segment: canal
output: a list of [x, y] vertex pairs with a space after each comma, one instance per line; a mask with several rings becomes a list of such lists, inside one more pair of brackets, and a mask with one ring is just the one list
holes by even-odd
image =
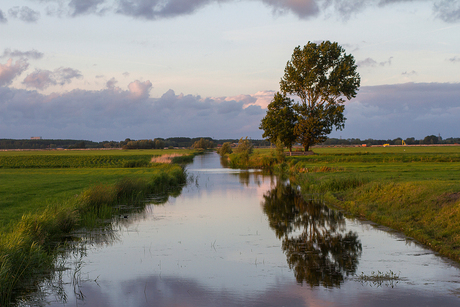
[[298, 189], [273, 176], [266, 176], [256, 171], [233, 170], [221, 167], [219, 155], [213, 153], [196, 157], [187, 168], [190, 179], [179, 196], [159, 205], [151, 204], [143, 212], [127, 214], [115, 218], [110, 230], [78, 235], [83, 239], [57, 261], [59, 268], [52, 279], [42, 283], [40, 292], [30, 295], [18, 305], [25, 306], [261, 306], [460, 306], [460, 271], [457, 264], [440, 256], [398, 233], [366, 221], [346, 218], [343, 214], [302, 196]]

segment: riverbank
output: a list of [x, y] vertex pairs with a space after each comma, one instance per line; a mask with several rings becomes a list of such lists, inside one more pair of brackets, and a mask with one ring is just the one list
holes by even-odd
[[[400, 147], [342, 148], [314, 148], [314, 155], [286, 157], [285, 162], [273, 164], [270, 169], [287, 174], [300, 186], [305, 197], [322, 199], [329, 204], [352, 214], [395, 229], [420, 242], [443, 255], [460, 263], [460, 147], [410, 147], [398, 146]], [[263, 150], [256, 153], [254, 158], [250, 159], [249, 165], [259, 166], [261, 161], [275, 160], [275, 151]]]
[[[182, 166], [175, 164], [149, 164], [143, 167], [127, 166], [123, 168], [101, 168], [99, 163], [92, 167], [67, 168], [33, 167], [16, 169], [10, 168], [1, 168], [2, 185], [0, 189], [1, 199], [0, 214], [1, 218], [0, 237], [0, 306], [7, 306], [17, 294], [28, 288], [33, 289], [37, 284], [37, 278], [44, 278], [51, 271], [55, 259], [59, 253], [57, 242], [65, 242], [64, 238], [71, 232], [81, 228], [89, 229], [100, 225], [100, 221], [109, 220], [114, 216], [131, 208], [142, 208], [145, 204], [144, 200], [151, 194], [162, 194], [165, 202], [169, 195], [178, 195], [186, 181], [186, 175]], [[68, 156], [54, 158], [46, 155], [40, 158], [32, 157], [42, 165], [54, 161], [71, 161]], [[141, 155], [143, 160], [147, 154], [144, 150]], [[194, 156], [194, 152], [183, 153]], [[86, 153], [87, 158], [95, 155]], [[133, 158], [134, 152], [127, 155]], [[12, 156], [18, 161], [18, 156]], [[107, 157], [107, 161], [114, 160]]]

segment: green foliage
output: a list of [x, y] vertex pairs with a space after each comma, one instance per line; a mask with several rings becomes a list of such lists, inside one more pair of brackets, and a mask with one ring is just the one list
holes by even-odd
[[293, 108], [293, 100], [278, 92], [277, 92], [267, 108], [267, 114], [262, 120], [259, 129], [264, 130], [263, 137], [267, 139], [273, 144], [279, 140], [291, 151], [293, 143], [295, 142], [297, 137], [295, 133], [295, 129], [297, 121], [297, 116]]
[[246, 138], [240, 138], [240, 139], [237, 146], [234, 151], [235, 153], [240, 154], [247, 154], [248, 156], [253, 153], [253, 146], [250, 140], [249, 141], [247, 136]]
[[231, 143], [229, 142], [225, 142], [219, 150], [218, 148], [218, 153], [219, 153], [221, 157], [223, 157], [228, 154], [231, 154], [233, 152], [231, 147]]
[[165, 145], [164, 141], [160, 139], [156, 139], [152, 140], [147, 140], [129, 141], [124, 145], [121, 147], [124, 149], [162, 149], [166, 146]]
[[[296, 124], [293, 132], [306, 151], [313, 145], [325, 141], [327, 136], [334, 127], [338, 130], [343, 129], [345, 119], [343, 115], [345, 98], [349, 100], [356, 96], [360, 83], [360, 77], [356, 70], [357, 68], [353, 56], [346, 54], [343, 48], [334, 42], [325, 41], [320, 44], [309, 42], [303, 48], [299, 46], [295, 48], [290, 61], [286, 65], [283, 77], [280, 82], [280, 87], [283, 94], [294, 94], [300, 98], [300, 102], [294, 103], [293, 108], [296, 114]], [[273, 129], [275, 123], [271, 123], [269, 128]], [[269, 129], [267, 136], [272, 137]], [[262, 126], [268, 126], [264, 122]]]
[[194, 142], [192, 146], [193, 149], [201, 149], [205, 150], [207, 149], [214, 148], [214, 143], [211, 141], [207, 139], [202, 138], [199, 140]]
[[285, 160], [286, 159], [284, 151], [284, 145], [280, 139], [277, 139], [276, 144], [275, 142], [276, 148], [276, 153], [275, 155], [278, 162], [279, 163], [283, 163]]
[[434, 135], [428, 135], [430, 136], [426, 136], [420, 143], [425, 144], [437, 144], [438, 142], [438, 137]]
[[253, 152], [253, 147], [250, 141], [247, 137], [245, 138], [240, 138], [240, 139], [237, 146], [233, 151], [233, 153], [229, 156], [230, 162], [230, 166], [234, 168], [248, 168], [249, 166], [249, 160], [250, 156]]

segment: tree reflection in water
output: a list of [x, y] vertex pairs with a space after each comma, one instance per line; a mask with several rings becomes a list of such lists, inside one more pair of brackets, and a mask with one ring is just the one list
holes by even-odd
[[286, 183], [280, 182], [273, 189], [264, 194], [263, 209], [269, 219], [270, 227], [274, 229], [277, 236], [282, 242], [282, 249], [286, 255], [289, 266], [294, 272], [297, 282], [301, 283], [305, 282], [311, 286], [339, 287], [344, 280], [344, 276], [352, 275], [356, 272], [358, 261], [362, 251], [361, 243], [356, 232], [346, 232], [345, 225], [345, 219], [342, 213], [328, 207], [319, 201], [305, 200], [298, 189]]

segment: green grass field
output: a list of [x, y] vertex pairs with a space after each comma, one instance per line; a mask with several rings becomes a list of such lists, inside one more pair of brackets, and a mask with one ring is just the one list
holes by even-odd
[[134, 167], [126, 161], [144, 161], [148, 164], [153, 156], [176, 153], [189, 154], [193, 152], [188, 150], [73, 150], [71, 151], [0, 151], [0, 231], [5, 229], [12, 223], [16, 223], [23, 214], [39, 212], [49, 205], [72, 197], [80, 193], [86, 188], [100, 184], [112, 184], [124, 177], [147, 177], [168, 166], [155, 164], [148, 167]]

